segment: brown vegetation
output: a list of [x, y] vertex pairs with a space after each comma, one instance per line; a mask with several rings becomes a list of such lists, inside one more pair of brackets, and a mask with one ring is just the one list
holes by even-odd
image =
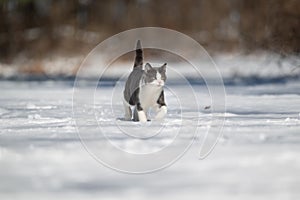
[[94, 0], [63, 0], [59, 1], [41, 0], [0, 0], [0, 60], [8, 62], [21, 53], [27, 57], [43, 57], [52, 53], [63, 54], [85, 52], [110, 35], [132, 28], [147, 26], [156, 26], [174, 29], [190, 35], [211, 51], [229, 51], [239, 49], [249, 50], [264, 49], [287, 53], [300, 53], [300, 0], [198, 0], [111, 0], [98, 1]]

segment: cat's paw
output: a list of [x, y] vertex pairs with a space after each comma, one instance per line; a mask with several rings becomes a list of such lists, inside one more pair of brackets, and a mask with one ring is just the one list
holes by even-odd
[[164, 118], [167, 113], [167, 107], [165, 106], [161, 106], [163, 107], [160, 107], [157, 113], [155, 118], [156, 120], [160, 120]]
[[145, 113], [142, 109], [142, 111], [138, 111], [138, 117], [140, 122], [145, 123], [147, 122], [147, 118]]

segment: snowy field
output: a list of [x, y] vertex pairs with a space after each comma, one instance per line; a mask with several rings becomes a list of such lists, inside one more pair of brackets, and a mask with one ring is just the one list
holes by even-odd
[[[279, 200], [286, 199], [295, 200], [300, 198], [300, 80], [293, 78], [277, 81], [272, 79], [260, 84], [255, 84], [256, 79], [247, 79], [243, 82], [230, 81], [232, 76], [223, 71], [226, 93], [226, 111], [222, 135], [216, 147], [209, 156], [202, 160], [198, 159], [203, 134], [211, 128], [211, 119], [214, 114], [220, 122], [218, 126], [222, 126], [222, 113], [213, 113], [205, 107], [210, 105], [209, 93], [204, 83], [191, 81], [199, 105], [199, 113], [195, 104], [186, 105], [178, 103], [178, 92], [182, 95], [181, 101], [190, 101], [189, 85], [178, 84], [170, 80], [166, 94], [169, 111], [165, 120], [161, 122], [148, 122], [149, 126], [141, 126], [137, 123], [122, 121], [122, 105], [118, 98], [119, 93], [115, 91], [115, 81], [107, 82], [95, 91], [95, 105], [77, 105], [78, 109], [93, 110], [97, 123], [88, 123], [84, 116], [75, 116], [85, 122], [86, 132], [78, 132], [72, 112], [73, 81], [14, 81], [4, 80], [0, 81], [0, 199], [123, 199], [268, 199]], [[90, 141], [92, 147], [96, 143], [96, 154], [101, 153], [108, 138], [116, 147], [132, 153], [152, 153], [171, 145], [177, 130], [185, 131], [179, 138], [184, 144], [192, 139], [190, 131], [197, 128], [199, 134], [192, 146], [180, 159], [165, 169], [150, 174], [134, 175], [117, 172], [104, 166], [88, 153], [81, 140]], [[157, 131], [162, 125], [164, 131], [148, 143], [142, 143], [123, 134], [119, 134], [119, 130], [138, 130], [134, 133], [141, 133], [145, 136]], [[126, 163], [126, 159], [112, 152], [109, 157], [113, 162], [125, 167], [147, 168], [156, 165], [150, 162]], [[171, 152], [184, 149], [180, 142], [171, 148]], [[94, 89], [87, 84], [79, 89], [83, 92]], [[103, 137], [96, 128], [100, 126], [107, 138]], [[210, 138], [218, 133], [210, 133]]]

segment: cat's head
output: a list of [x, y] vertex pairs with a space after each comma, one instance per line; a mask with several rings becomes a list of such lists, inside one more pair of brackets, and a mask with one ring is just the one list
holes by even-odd
[[145, 83], [148, 84], [160, 86], [164, 86], [166, 79], [167, 79], [166, 74], [166, 69], [167, 63], [166, 63], [159, 67], [153, 67], [148, 63], [146, 63], [144, 71], [145, 71]]

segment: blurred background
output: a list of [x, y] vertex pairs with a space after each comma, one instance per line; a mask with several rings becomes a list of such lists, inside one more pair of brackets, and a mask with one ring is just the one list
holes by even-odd
[[[50, 0], [0, 0], [0, 75], [5, 78], [17, 73], [25, 73], [38, 74], [47, 73], [49, 68], [45, 59], [51, 60], [53, 67], [56, 61], [57, 74], [74, 74], [78, 68], [78, 64], [88, 52], [100, 42], [113, 35], [128, 29], [147, 26], [155, 26], [173, 29], [186, 34], [196, 40], [212, 54], [232, 53], [236, 52], [247, 54], [260, 50], [277, 53], [281, 58], [290, 55], [299, 55], [300, 49], [300, 0], [254, 0], [250, 1], [244, 0], [166, 0], [162, 1], [156, 0], [62, 0], [58, 1]], [[70, 66], [67, 71], [62, 69], [66, 64]]]
[[[121, 199], [204, 199], [283, 200], [300, 200], [300, 194], [300, 39], [300, 0], [97, 0], [0, 0], [0, 199], [33, 199], [72, 199], [76, 200]], [[74, 115], [74, 81], [78, 70], [85, 57], [96, 45], [115, 34], [129, 29], [149, 26], [162, 27], [179, 31], [193, 38], [205, 47], [217, 65], [224, 82], [226, 93], [226, 115], [213, 107], [209, 88], [190, 65], [177, 55], [160, 51], [148, 56], [145, 49], [145, 61], [153, 62], [158, 56], [168, 64], [167, 85], [172, 93], [166, 93], [168, 116], [163, 124], [171, 136], [178, 130], [186, 130], [188, 136], [196, 127], [199, 133], [190, 150], [172, 166], [156, 173], [139, 176], [118, 173], [99, 164], [87, 152], [79, 138], [75, 117], [86, 123], [86, 137], [92, 142], [99, 142], [99, 152], [106, 144], [107, 137], [101, 137], [97, 128], [102, 125], [112, 137], [112, 142], [126, 149], [148, 149], [119, 131], [133, 126], [131, 122], [117, 121], [124, 112], [121, 99], [112, 102], [112, 97], [119, 97], [115, 85], [121, 76], [131, 71], [134, 51], [122, 56], [105, 71], [107, 75], [100, 85], [98, 72], [103, 53], [95, 54], [95, 60], [88, 60], [83, 65], [89, 72], [78, 89], [86, 100], [94, 100], [94, 104], [78, 104], [75, 108], [97, 117], [97, 123], [92, 123], [87, 115]], [[202, 137], [211, 126], [222, 127], [222, 134], [214, 151], [203, 161], [198, 160], [199, 148], [203, 144]], [[210, 59], [202, 59], [196, 67], [212, 77], [203, 77], [212, 82], [218, 76]], [[173, 140], [159, 133], [151, 144], [155, 150]], [[171, 78], [171, 72], [175, 70], [189, 80], [190, 85]], [[122, 162], [119, 155], [112, 153], [111, 160]], [[191, 87], [199, 103], [194, 106]], [[138, 166], [149, 165], [144, 163], [128, 163]], [[99, 83], [96, 91], [92, 81]], [[185, 118], [178, 116], [182, 113], [189, 115]], [[213, 137], [217, 133], [212, 132], [208, 137]], [[93, 97], [89, 96], [90, 92], [96, 93]], [[175, 99], [181, 95], [184, 99]]]

